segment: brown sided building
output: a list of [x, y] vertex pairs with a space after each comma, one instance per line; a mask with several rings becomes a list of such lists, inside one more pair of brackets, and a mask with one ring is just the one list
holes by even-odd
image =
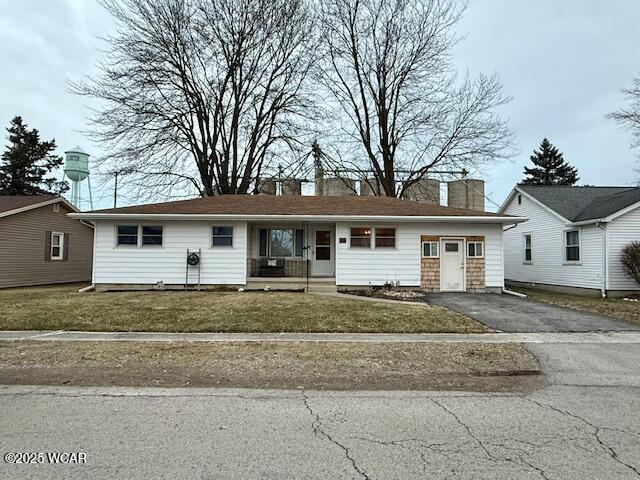
[[0, 196], [0, 288], [87, 281], [91, 280], [93, 241], [93, 229], [91, 224], [68, 217], [67, 214], [78, 211], [62, 197], [48, 196]]

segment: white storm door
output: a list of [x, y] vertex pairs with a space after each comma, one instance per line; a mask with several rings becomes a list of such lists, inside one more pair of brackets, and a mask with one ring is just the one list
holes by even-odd
[[312, 253], [311, 264], [311, 274], [314, 276], [323, 276], [330, 277], [334, 275], [335, 269], [334, 267], [335, 263], [333, 243], [333, 230], [329, 227], [315, 226], [311, 228]]
[[464, 244], [463, 240], [443, 240], [441, 243], [441, 251], [440, 255], [441, 259], [441, 291], [458, 292], [464, 291], [464, 277], [465, 273], [464, 264]]

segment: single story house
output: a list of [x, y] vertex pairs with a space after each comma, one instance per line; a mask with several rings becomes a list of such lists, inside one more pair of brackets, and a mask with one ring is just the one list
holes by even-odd
[[212, 197], [69, 214], [73, 218], [93, 221], [95, 225], [93, 280], [97, 290], [141, 288], [181, 288], [199, 286], [230, 286], [251, 289], [297, 289], [334, 291], [340, 289], [389, 284], [435, 291], [457, 291], [500, 292], [503, 286], [502, 234], [504, 225], [514, 224], [525, 219], [474, 210], [465, 210], [394, 198], [367, 196], [312, 196], [224, 195]]
[[0, 288], [88, 281], [91, 279], [93, 236], [93, 226], [77, 219], [68, 218], [67, 213], [78, 212], [76, 208], [62, 197], [54, 196], [0, 196]]
[[623, 247], [631, 242], [640, 240], [640, 187], [546, 186], [526, 186], [518, 185], [512, 191], [498, 212], [503, 215], [523, 216], [529, 218], [528, 222], [506, 228], [504, 235], [505, 259], [505, 277], [509, 285], [532, 285], [577, 293], [611, 295], [617, 296], [640, 291], [640, 286], [624, 272], [620, 258]]

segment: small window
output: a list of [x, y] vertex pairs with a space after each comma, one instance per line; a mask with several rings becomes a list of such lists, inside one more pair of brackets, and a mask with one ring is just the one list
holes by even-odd
[[60, 233], [52, 232], [51, 235], [51, 249], [50, 256], [51, 260], [63, 260], [64, 242], [64, 234]]
[[531, 234], [527, 234], [525, 235], [524, 236], [524, 262], [527, 263], [532, 263], [532, 236]]
[[569, 230], [565, 232], [565, 260], [568, 262], [576, 262], [580, 261], [580, 239], [579, 230]]
[[435, 242], [423, 242], [422, 247], [422, 255], [423, 257], [432, 258], [436, 258], [439, 256], [438, 251], [438, 242], [434, 241]]
[[270, 257], [294, 257], [294, 230], [288, 229], [272, 229], [270, 232]]
[[142, 246], [149, 245], [162, 246], [163, 242], [163, 226], [142, 226]]
[[446, 242], [445, 245], [445, 252], [458, 252], [459, 250], [459, 245], [456, 241], [456, 243], [452, 243]]
[[138, 242], [138, 225], [119, 225], [117, 228], [117, 245], [130, 245], [137, 246]]
[[58, 213], [60, 209], [60, 207], [59, 203], [55, 203], [53, 206], [53, 211], [54, 213]]
[[212, 229], [212, 246], [233, 246], [233, 226], [213, 226]]
[[371, 244], [371, 227], [359, 227], [357, 228], [351, 228], [351, 247], [361, 247], [370, 248]]
[[395, 247], [395, 242], [396, 228], [375, 228], [375, 247]]
[[468, 258], [479, 258], [484, 257], [484, 242], [478, 241], [471, 241], [473, 242], [468, 242], [467, 246], [468, 250]]
[[521, 205], [522, 203], [522, 196], [520, 193], [517, 197], [518, 205]]

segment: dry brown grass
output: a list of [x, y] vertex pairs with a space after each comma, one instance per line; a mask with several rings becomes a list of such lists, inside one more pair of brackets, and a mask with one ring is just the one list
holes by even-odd
[[105, 386], [222, 387], [296, 389], [367, 390], [483, 390], [493, 391], [526, 390], [539, 386], [543, 380], [536, 359], [520, 344], [436, 343], [403, 343], [383, 344], [377, 343], [305, 342], [208, 343], [124, 342], [20, 342], [0, 342], [0, 384]]
[[296, 293], [270, 292], [144, 292], [77, 293], [77, 286], [46, 287], [0, 290], [0, 330], [7, 330], [147, 331], [172, 332], [382, 332], [405, 333], [481, 333], [489, 331], [485, 326], [465, 316], [441, 307], [380, 303]]
[[574, 295], [524, 288], [516, 288], [515, 290], [527, 294], [531, 299], [542, 302], [585, 312], [598, 314], [627, 321], [636, 325], [640, 325], [640, 302], [626, 301], [619, 298], [605, 298]]

